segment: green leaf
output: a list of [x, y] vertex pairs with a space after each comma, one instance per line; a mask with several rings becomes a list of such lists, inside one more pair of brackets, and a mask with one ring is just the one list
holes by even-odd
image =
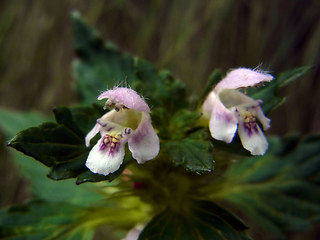
[[[320, 135], [313, 135], [299, 140], [296, 136], [281, 140], [278, 138], [270, 138], [270, 153], [262, 157], [255, 157], [239, 160], [229, 168], [225, 175], [225, 181], [219, 187], [217, 183], [213, 187], [220, 190], [211, 195], [215, 198], [227, 200], [233, 203], [251, 217], [253, 221], [275, 236], [279, 239], [285, 239], [284, 231], [297, 231], [304, 230], [310, 227], [311, 223], [319, 219], [320, 211]], [[281, 147], [286, 151], [281, 151]]]
[[176, 111], [187, 106], [185, 86], [184, 83], [174, 78], [171, 73], [167, 70], [163, 70], [158, 72], [153, 65], [149, 62], [145, 60], [139, 58], [135, 58], [134, 65], [134, 70], [136, 74], [135, 82], [132, 83], [132, 87], [142, 94], [147, 97], [147, 101], [152, 108], [161, 107], [165, 109], [165, 116], [169, 117]]
[[[170, 124], [164, 125], [160, 134], [161, 139], [165, 139], [161, 146], [162, 151], [167, 154], [169, 159], [177, 166], [181, 166], [188, 170], [195, 172], [212, 171], [214, 167], [214, 161], [212, 157], [212, 146], [210, 142], [205, 139], [207, 139], [206, 132], [202, 128], [196, 127], [197, 121], [202, 116], [198, 113], [185, 110], [180, 110], [173, 115], [170, 120]], [[154, 116], [158, 116], [156, 112]]]
[[[212, 171], [214, 167], [214, 161], [212, 157], [212, 146], [210, 142], [205, 139], [207, 139], [206, 132], [202, 128], [196, 127], [196, 123], [201, 116], [199, 113], [193, 112], [186, 110], [180, 110], [173, 115], [170, 120], [170, 124], [164, 125], [160, 134], [161, 139], [166, 139], [161, 146], [162, 151], [167, 154], [169, 159], [177, 166], [181, 166], [188, 170], [195, 172]], [[159, 115], [155, 112], [155, 116]]]
[[135, 77], [133, 69], [133, 57], [127, 54], [121, 54], [116, 47], [110, 45], [105, 45], [99, 33], [85, 24], [78, 12], [74, 12], [72, 16], [72, 23], [74, 38], [74, 44], [75, 50], [80, 59], [74, 62], [74, 75], [77, 80], [77, 90], [84, 102], [90, 104], [96, 101], [96, 99], [100, 92], [99, 91], [105, 90], [108, 88], [113, 88], [114, 85], [118, 85], [122, 82], [131, 83]]
[[[73, 180], [65, 180], [63, 184], [56, 182], [44, 177], [47, 173], [47, 169], [43, 167], [43, 165], [38, 162], [34, 161], [30, 158], [15, 151], [12, 151], [14, 158], [13, 158], [23, 176], [31, 183], [31, 191], [36, 197], [45, 200], [67, 202], [82, 205], [86, 205], [99, 200], [103, 197], [94, 191], [92, 186], [85, 185], [77, 186], [75, 185]], [[19, 112], [11, 110], [0, 109], [0, 116], [1, 120], [0, 125], [8, 139], [13, 137], [18, 132], [29, 127], [39, 124], [48, 119], [48, 118], [37, 112]], [[60, 194], [56, 194], [58, 190]]]
[[52, 203], [40, 201], [31, 201], [28, 205], [16, 207], [12, 207], [8, 209], [4, 209], [0, 211], [0, 237], [2, 238], [15, 240], [22, 239], [34, 240], [39, 239], [64, 239], [73, 240], [84, 239], [82, 240], [92, 239], [94, 231], [89, 225], [85, 225], [85, 214], [89, 214], [82, 208], [71, 204], [63, 203]]
[[125, 53], [121, 53], [113, 44], [109, 43], [105, 44], [99, 33], [94, 29], [88, 26], [82, 19], [79, 13], [75, 12], [72, 16], [72, 22], [74, 37], [74, 47], [79, 59], [74, 62], [73, 70], [75, 78], [77, 79], [77, 89], [84, 103], [91, 103], [95, 102], [97, 97], [101, 91], [112, 88], [115, 86], [129, 86], [147, 98], [149, 104], [152, 108], [161, 106], [165, 108], [168, 115], [172, 112], [182, 107], [186, 106], [185, 95], [185, 86], [181, 81], [174, 79], [169, 71], [164, 70], [158, 72], [153, 65], [149, 62]]
[[[51, 172], [47, 175], [54, 180], [60, 180], [70, 178], [74, 178], [79, 176], [78, 183], [82, 183], [88, 181], [99, 181], [113, 179], [119, 175], [119, 171], [107, 176], [102, 176], [97, 174], [91, 175], [90, 179], [82, 177], [91, 173], [85, 166], [85, 162], [89, 153], [90, 149], [85, 146], [84, 138], [95, 124], [97, 118], [101, 117], [101, 111], [94, 107], [93, 108], [85, 107], [75, 107], [70, 109], [63, 107], [54, 110], [57, 123], [44, 123], [37, 127], [33, 127], [25, 130], [19, 133], [10, 142], [8, 145], [23, 153], [34, 158], [45, 165], [51, 168]], [[123, 169], [117, 170], [122, 171]]]
[[211, 202], [207, 201], [192, 201], [188, 207], [188, 209], [184, 211], [176, 211], [169, 209], [167, 209], [156, 216], [147, 225], [139, 236], [139, 240], [165, 240], [169, 239], [182, 240], [211, 239], [209, 240], [230, 239], [250, 239], [244, 232], [247, 228], [240, 220], [222, 208]]
[[312, 68], [309, 66], [303, 66], [305, 67], [301, 67], [285, 71], [281, 73], [271, 82], [266, 84], [266, 86], [257, 88], [256, 89], [252, 88], [247, 88], [247, 92], [249, 96], [254, 98], [255, 99], [259, 99], [263, 101], [263, 105], [262, 106], [264, 113], [268, 113], [269, 112], [283, 103], [285, 99], [284, 97], [279, 96], [278, 92], [281, 87], [285, 86], [291, 82], [296, 80], [309, 71]]
[[173, 162], [177, 166], [182, 166], [186, 169], [194, 172], [213, 171], [214, 163], [211, 152], [212, 147], [210, 143], [201, 139], [193, 138], [185, 138], [181, 140], [174, 141], [174, 140], [163, 143], [162, 148], [163, 146], [163, 151], [167, 153], [169, 157]]

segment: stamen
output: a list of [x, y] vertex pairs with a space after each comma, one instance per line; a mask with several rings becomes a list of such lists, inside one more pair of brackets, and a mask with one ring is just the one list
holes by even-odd
[[106, 134], [104, 137], [100, 146], [100, 151], [104, 151], [105, 149], [109, 148], [108, 151], [109, 151], [109, 155], [113, 155], [118, 149], [120, 145], [120, 141], [122, 137], [122, 134], [110, 135], [112, 134]]
[[119, 103], [113, 99], [108, 99], [105, 104], [104, 109], [105, 111], [108, 108], [114, 108], [116, 112], [118, 112], [123, 109], [128, 109], [127, 107], [122, 104]]
[[131, 129], [129, 128], [125, 128], [124, 133], [127, 135], [131, 133]]
[[244, 112], [240, 112], [240, 116], [243, 121], [243, 125], [249, 137], [250, 136], [254, 134], [257, 134], [259, 132], [258, 125], [256, 121], [256, 119], [255, 115], [251, 112], [247, 111], [242, 111]]
[[131, 133], [132, 129], [128, 128], [126, 128], [118, 129], [114, 127], [111, 127], [105, 131], [107, 131], [107, 134], [105, 134], [100, 145], [99, 151], [107, 151], [109, 155], [113, 156], [119, 149], [120, 145], [121, 145], [121, 141], [124, 135], [132, 134]]

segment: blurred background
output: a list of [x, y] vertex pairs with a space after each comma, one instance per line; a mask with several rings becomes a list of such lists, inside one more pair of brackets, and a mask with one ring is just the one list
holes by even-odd
[[[267, 133], [284, 135], [293, 132], [312, 133], [320, 130], [320, 81], [319, 77], [320, 41], [320, 0], [204, 0], [200, 1], [188, 0], [153, 0], [149, 1], [135, 0], [75, 0], [53, 1], [29, 0], [0, 0], [0, 108], [25, 111], [37, 110], [46, 115], [50, 114], [53, 107], [60, 105], [70, 105], [78, 100], [73, 88], [74, 82], [71, 67], [72, 61], [75, 57], [73, 53], [70, 14], [72, 10], [78, 10], [89, 24], [100, 31], [104, 39], [113, 41], [123, 50], [151, 61], [159, 68], [166, 68], [171, 70], [175, 76], [186, 83], [190, 98], [199, 93], [213, 69], [218, 68], [224, 72], [231, 68], [241, 67], [260, 68], [274, 74], [284, 70], [306, 65], [314, 66], [313, 70], [298, 81], [281, 90], [281, 94], [288, 96], [287, 103], [271, 113], [272, 129]], [[30, 195], [27, 188], [28, 183], [18, 174], [6, 148], [7, 137], [1, 132], [1, 160], [0, 206], [24, 202]], [[294, 235], [291, 239], [299, 239], [299, 235]]]

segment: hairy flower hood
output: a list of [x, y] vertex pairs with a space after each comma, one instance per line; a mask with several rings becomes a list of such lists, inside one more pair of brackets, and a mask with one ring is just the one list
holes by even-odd
[[96, 124], [92, 130], [86, 135], [86, 146], [90, 146], [90, 141], [98, 132], [102, 136], [97, 143], [92, 149], [89, 154], [85, 165], [93, 172], [98, 174], [107, 175], [114, 172], [120, 168], [125, 154], [125, 144], [127, 143], [134, 159], [141, 164], [156, 157], [159, 151], [159, 139], [151, 123], [150, 112], [150, 108], [142, 98], [132, 89], [116, 87], [114, 89], [106, 91], [99, 95], [98, 100], [107, 99], [105, 108], [115, 108], [108, 112], [98, 119]]
[[244, 148], [250, 151], [254, 155], [263, 155], [268, 147], [268, 143], [262, 131], [257, 123], [256, 118], [260, 121], [263, 126], [263, 130], [267, 130], [270, 126], [270, 121], [263, 113], [260, 106], [262, 101], [253, 99], [249, 97], [237, 90], [239, 88], [245, 88], [251, 86], [255, 86], [260, 83], [265, 82], [269, 82], [273, 79], [272, 75], [257, 71], [245, 68], [240, 68], [234, 70], [227, 74], [225, 78], [221, 80], [209, 94], [204, 102], [202, 106], [202, 111], [204, 116], [209, 119], [209, 128], [213, 138], [224, 141], [228, 143], [232, 141], [237, 130]]

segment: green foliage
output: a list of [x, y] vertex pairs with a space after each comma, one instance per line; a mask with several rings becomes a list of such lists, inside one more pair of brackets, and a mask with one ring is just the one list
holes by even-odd
[[[83, 185], [76, 187], [73, 180], [65, 180], [63, 184], [57, 182], [45, 177], [47, 173], [47, 169], [43, 167], [43, 165], [38, 162], [34, 161], [29, 157], [12, 150], [13, 158], [23, 176], [31, 183], [31, 192], [38, 198], [50, 201], [55, 201], [67, 202], [72, 204], [85, 205], [91, 204], [96, 201], [101, 199], [103, 197], [94, 191], [92, 186], [87, 186]], [[18, 112], [1, 109], [0, 112], [0, 119], [1, 117], [0, 127], [8, 138], [12, 138], [16, 133], [26, 128], [31, 127], [49, 119], [36, 112]], [[59, 194], [56, 194], [58, 190]]]
[[129, 160], [125, 162], [122, 169], [106, 177], [101, 175], [91, 173], [85, 166], [85, 162], [90, 149], [85, 146], [84, 138], [94, 125], [96, 121], [102, 114], [101, 108], [93, 107], [74, 107], [69, 109], [64, 107], [55, 108], [54, 112], [57, 123], [46, 122], [37, 127], [30, 128], [21, 132], [13, 139], [9, 143], [10, 146], [37, 160], [52, 169], [47, 176], [55, 180], [59, 180], [77, 177], [77, 183], [82, 183], [88, 181], [95, 182], [105, 180], [113, 180], [115, 176], [121, 173], [126, 164]]
[[[208, 195], [213, 199], [226, 200], [238, 206], [257, 223], [279, 238], [284, 238], [284, 231], [301, 230], [309, 227], [313, 220], [319, 219], [320, 210], [319, 177], [320, 136], [307, 137], [301, 140], [295, 137], [284, 140], [272, 137], [270, 151], [265, 156], [246, 158], [232, 164], [233, 156], [237, 159], [246, 154], [239, 149], [240, 144], [237, 138], [232, 145], [209, 139], [208, 131], [199, 125], [200, 113], [189, 110], [199, 106], [213, 86], [221, 79], [222, 75], [219, 70], [213, 72], [207, 85], [197, 99], [196, 106], [187, 102], [184, 83], [174, 78], [168, 70], [159, 71], [148, 61], [120, 52], [114, 44], [104, 42], [99, 33], [84, 22], [78, 13], [73, 13], [72, 20], [74, 35], [74, 45], [78, 58], [74, 63], [74, 74], [77, 80], [76, 87], [84, 105], [94, 103], [99, 92], [118, 86], [129, 86], [147, 98], [147, 102], [151, 106], [153, 125], [158, 133], [161, 143], [161, 150], [156, 160], [148, 162], [137, 170], [133, 167], [131, 172], [119, 179], [120, 183], [117, 187], [118, 200], [125, 196], [121, 217], [117, 216], [119, 209], [103, 211], [99, 208], [81, 208], [70, 203], [77, 203], [83, 206], [100, 198], [89, 198], [87, 188], [77, 192], [68, 186], [63, 190], [68, 190], [78, 198], [88, 198], [88, 202], [75, 200], [71, 195], [60, 195], [51, 199], [48, 190], [37, 195], [54, 202], [35, 201], [23, 207], [13, 208], [2, 211], [0, 215], [0, 235], [15, 239], [40, 239], [45, 238], [90, 239], [94, 228], [104, 221], [127, 228], [137, 223], [136, 219], [146, 221], [145, 214], [158, 213], [146, 226], [138, 239], [250, 239], [244, 232], [247, 228], [241, 221], [222, 208], [209, 200]], [[54, 111], [56, 122], [46, 122], [36, 127], [32, 127], [20, 132], [9, 142], [10, 146], [50, 168], [49, 177], [55, 180], [75, 178], [77, 185], [86, 182], [111, 181], [118, 177], [133, 160], [128, 151], [119, 170], [107, 176], [92, 173], [84, 166], [90, 149], [85, 146], [85, 136], [104, 113], [101, 106], [58, 107]], [[249, 95], [264, 102], [264, 110], [268, 112], [278, 106], [284, 99], [278, 96], [279, 88], [295, 80], [309, 70], [307, 66], [282, 73], [274, 81], [262, 88], [249, 90]], [[153, 209], [135, 210], [137, 205], [130, 206], [128, 198], [130, 194], [136, 195], [147, 203], [154, 203]], [[213, 172], [214, 164], [213, 155], [223, 162], [217, 174], [224, 174], [222, 178]], [[9, 132], [13, 132], [15, 128], [9, 116], [4, 123]], [[37, 187], [45, 187], [50, 185], [41, 185], [40, 178], [30, 176]], [[20, 115], [31, 123], [38, 122], [30, 116]], [[92, 147], [100, 136], [96, 136], [91, 142]], [[62, 203], [64, 196], [69, 203]], [[201, 172], [210, 172], [200, 176]], [[215, 148], [212, 154], [212, 144]]]
[[153, 218], [144, 229], [140, 235], [138, 240], [164, 240], [168, 239], [183, 240], [205, 239], [216, 240], [230, 239], [239, 240], [250, 239], [244, 232], [247, 228], [241, 221], [222, 208], [211, 202], [207, 201], [191, 201], [188, 206], [188, 209], [176, 211], [175, 209], [167, 209], [162, 212]]
[[155, 107], [165, 106], [167, 115], [178, 109], [186, 106], [185, 95], [185, 87], [182, 82], [173, 78], [170, 72], [165, 70], [158, 72], [150, 62], [131, 55], [121, 53], [114, 44], [108, 43], [105, 44], [99, 33], [94, 29], [90, 27], [83, 21], [78, 13], [74, 12], [72, 16], [72, 23], [74, 35], [74, 46], [79, 59], [74, 62], [74, 75], [77, 80], [77, 89], [84, 103], [91, 103], [95, 102], [100, 90], [103, 91], [120, 85], [129, 86], [148, 97], [148, 102], [150, 106]]
[[280, 105], [284, 102], [285, 98], [278, 95], [278, 92], [280, 88], [285, 86], [301, 77], [303, 75], [310, 70], [311, 67], [307, 66], [303, 66], [305, 67], [301, 67], [285, 71], [281, 73], [271, 82], [266, 84], [266, 86], [255, 89], [251, 88], [248, 89], [248, 95], [256, 99], [259, 99], [263, 101], [263, 103], [262, 107], [264, 112], [267, 113], [274, 109]]
[[229, 168], [225, 175], [226, 181], [217, 187], [221, 189], [213, 194], [214, 198], [221, 198], [229, 201], [233, 203], [246, 214], [250, 216], [254, 222], [264, 228], [279, 239], [284, 239], [284, 231], [301, 231], [309, 228], [312, 222], [319, 219], [320, 213], [320, 190], [319, 186], [320, 180], [320, 135], [306, 137], [301, 140], [294, 136], [284, 140], [277, 138], [269, 138], [271, 146], [269, 154], [262, 157], [255, 157], [239, 160]]
[[181, 166], [190, 171], [196, 172], [211, 171], [213, 170], [214, 161], [212, 157], [212, 145], [207, 139], [206, 132], [201, 128], [195, 127], [201, 115], [196, 112], [192, 112], [185, 110], [180, 110], [173, 115], [168, 126], [162, 126], [163, 131], [159, 134], [162, 139], [166, 139], [161, 146], [163, 152], [166, 153], [168, 158], [177, 166]]
[[82, 207], [80, 207], [67, 203], [54, 203], [39, 201], [33, 201], [27, 205], [5, 209], [0, 212], [0, 237], [13, 240], [24, 239], [32, 240], [41, 239], [55, 239], [82, 240], [92, 239], [94, 231], [90, 226], [82, 226], [86, 211], [85, 212]]
[[169, 157], [173, 162], [177, 166], [182, 166], [186, 169], [194, 172], [211, 171], [213, 170], [214, 159], [213, 161], [211, 151], [212, 148], [210, 143], [204, 140], [200, 136], [203, 134], [197, 133], [185, 138], [181, 140], [174, 140], [166, 142], [162, 145], [163, 151], [167, 153]]

